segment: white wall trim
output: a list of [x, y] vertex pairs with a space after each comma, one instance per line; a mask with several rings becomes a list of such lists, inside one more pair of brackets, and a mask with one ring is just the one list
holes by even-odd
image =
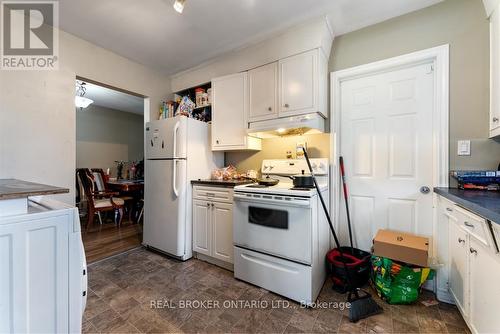
[[[444, 45], [371, 63], [338, 71], [331, 72], [330, 84], [331, 90], [331, 107], [330, 127], [332, 134], [331, 150], [330, 155], [333, 170], [331, 171], [332, 179], [331, 184], [332, 194], [331, 207], [334, 211], [335, 223], [338, 231], [340, 194], [340, 177], [337, 165], [338, 158], [340, 128], [340, 89], [342, 82], [349, 80], [374, 74], [387, 72], [402, 68], [414, 66], [423, 63], [432, 63], [436, 74], [434, 90], [435, 97], [433, 125], [433, 161], [434, 169], [432, 187], [442, 186], [447, 188], [449, 179], [449, 83], [449, 44]], [[432, 253], [435, 254], [436, 248], [435, 242], [436, 238], [436, 220], [434, 217], [433, 228], [434, 239]]]

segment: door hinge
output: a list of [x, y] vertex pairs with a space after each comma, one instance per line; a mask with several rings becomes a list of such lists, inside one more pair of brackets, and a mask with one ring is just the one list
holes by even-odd
[[434, 66], [435, 65], [431, 64], [428, 70], [427, 74], [432, 74], [434, 71]]

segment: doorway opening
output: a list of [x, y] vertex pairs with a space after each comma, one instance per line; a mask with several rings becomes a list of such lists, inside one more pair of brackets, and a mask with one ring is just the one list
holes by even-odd
[[83, 78], [77, 77], [75, 83], [76, 141], [76, 204], [79, 208], [83, 243], [88, 263], [94, 262], [140, 246], [142, 242], [144, 195], [144, 126], [147, 104], [143, 96]]

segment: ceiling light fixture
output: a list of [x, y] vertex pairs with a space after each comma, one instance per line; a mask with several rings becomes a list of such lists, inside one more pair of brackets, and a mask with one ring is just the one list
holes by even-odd
[[86, 92], [85, 82], [77, 81], [76, 82], [76, 87], [75, 106], [77, 107], [81, 110], [88, 107], [88, 106], [94, 102], [94, 101], [88, 98], [84, 97], [84, 96]]
[[175, 1], [173, 5], [174, 8], [178, 13], [182, 14], [185, 4], [186, 0], [175, 0]]
[[286, 129], [284, 128], [278, 128], [276, 131], [280, 134], [284, 134], [286, 131]]

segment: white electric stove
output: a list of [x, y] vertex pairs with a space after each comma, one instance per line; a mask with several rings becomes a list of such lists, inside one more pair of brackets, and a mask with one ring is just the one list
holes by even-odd
[[[308, 172], [306, 160], [264, 160], [261, 168], [262, 176], [280, 180], [276, 186], [264, 187], [254, 184], [238, 186], [234, 188], [234, 199], [235, 203], [233, 216], [234, 246], [234, 273], [236, 278], [249, 282], [304, 304], [310, 304], [315, 301], [326, 278], [325, 256], [329, 248], [329, 233], [328, 224], [315, 188], [294, 188], [292, 179], [287, 177]], [[311, 159], [311, 164], [323, 197], [328, 204], [328, 188], [328, 159]]]

